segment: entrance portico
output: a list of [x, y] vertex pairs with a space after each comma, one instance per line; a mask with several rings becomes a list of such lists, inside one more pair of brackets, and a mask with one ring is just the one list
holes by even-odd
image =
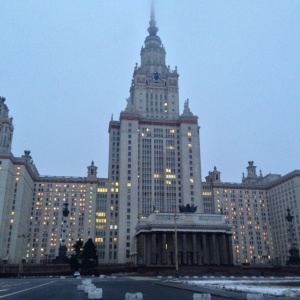
[[164, 265], [166, 266], [175, 265], [175, 245], [176, 241], [175, 236], [175, 216], [176, 218], [178, 261], [179, 265], [233, 265], [233, 258], [231, 236], [231, 225], [225, 223], [224, 215], [214, 214], [181, 213], [176, 215], [167, 213], [153, 213], [145, 220], [139, 222], [136, 228], [137, 232], [137, 264], [150, 265]]

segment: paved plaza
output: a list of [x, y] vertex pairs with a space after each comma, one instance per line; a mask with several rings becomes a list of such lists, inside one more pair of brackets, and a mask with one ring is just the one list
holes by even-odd
[[296, 277], [286, 277], [282, 278], [266, 277], [223, 277], [206, 276], [196, 277], [190, 277], [186, 276], [179, 279], [169, 276], [144, 277], [136, 276], [119, 275], [117, 276], [85, 277], [83, 278], [61, 277], [36, 277], [38, 278], [26, 277], [21, 279], [9, 278], [0, 280], [0, 299], [41, 299], [45, 300], [69, 298], [70, 299], [88, 299], [87, 294], [77, 288], [83, 280], [90, 279], [97, 288], [102, 288], [103, 292], [103, 299], [110, 300], [118, 300], [125, 299], [126, 292], [133, 293], [139, 292], [143, 294], [143, 300], [161, 299], [184, 300], [193, 299], [194, 293], [201, 294], [210, 294], [212, 300], [231, 299], [247, 299], [247, 294], [263, 293], [263, 299], [275, 299], [279, 300], [288, 299], [299, 299], [300, 291], [300, 278]]

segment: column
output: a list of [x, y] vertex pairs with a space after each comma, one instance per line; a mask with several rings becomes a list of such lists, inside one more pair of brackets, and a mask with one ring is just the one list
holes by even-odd
[[220, 234], [216, 234], [216, 264], [219, 265], [220, 265], [220, 260], [221, 262], [220, 257], [221, 253], [219, 253], [224, 251], [220, 249], [221, 245], [221, 241], [220, 239], [221, 235]]
[[151, 238], [151, 263], [152, 265], [156, 265], [157, 264], [156, 255], [156, 234], [154, 233], [152, 233]]
[[227, 245], [229, 260], [229, 264], [232, 265], [234, 264], [233, 251], [232, 239], [232, 235], [227, 234]]
[[166, 247], [167, 241], [166, 233], [163, 233], [162, 236], [161, 252], [161, 263], [165, 265], [166, 263], [167, 265], [167, 251]]
[[148, 234], [145, 234], [145, 262], [143, 262], [147, 265], [149, 265], [151, 261], [151, 245], [150, 234], [146, 233]]
[[225, 260], [226, 243], [225, 245], [224, 240], [224, 236], [222, 233], [219, 237], [219, 246], [220, 256], [219, 254], [220, 258], [220, 264], [223, 265]]
[[216, 265], [217, 263], [217, 249], [216, 236], [213, 232], [213, 234], [211, 234], [211, 264]]
[[222, 234], [220, 238], [220, 263], [224, 265], [228, 265], [229, 264], [229, 260], [228, 245], [226, 239], [226, 235], [224, 234]]
[[193, 262], [192, 262], [194, 265], [199, 264], [197, 256], [197, 238], [196, 234], [193, 233], [192, 236], [192, 244], [193, 258]]
[[[172, 245], [173, 253], [173, 261], [175, 265], [176, 263], [176, 256], [175, 251], [176, 253], [175, 249], [176, 249], [175, 243], [176, 245], [175, 233], [173, 236], [173, 247]], [[178, 241], [177, 242], [178, 244]]]
[[137, 237], [137, 264], [144, 264], [146, 263], [145, 250], [145, 236], [146, 235], [142, 234]]
[[210, 260], [209, 245], [207, 242], [207, 237], [206, 233], [203, 233], [202, 235], [202, 239], [203, 255], [203, 263], [204, 265], [208, 265], [210, 264]]
[[183, 260], [183, 264], [186, 265], [187, 263], [187, 238], [185, 233], [183, 234], [182, 235], [182, 248]]

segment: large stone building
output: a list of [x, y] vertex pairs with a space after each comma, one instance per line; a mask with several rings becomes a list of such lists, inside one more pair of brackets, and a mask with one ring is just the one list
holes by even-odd
[[[96, 242], [100, 263], [124, 263], [129, 262], [153, 265], [173, 265], [175, 261], [175, 226], [178, 234], [176, 242], [180, 264], [229, 264], [283, 262], [287, 261], [289, 240], [287, 236], [286, 209], [290, 208], [295, 218], [294, 239], [299, 242], [300, 171], [294, 171], [284, 176], [256, 174], [256, 168], [251, 161], [247, 169], [247, 177], [243, 176], [241, 183], [225, 183], [221, 181], [221, 173], [215, 168], [207, 177], [204, 183], [201, 179], [200, 141], [198, 117], [190, 111], [189, 100], [185, 100], [183, 113], [179, 111], [178, 76], [177, 69], [172, 70], [166, 64], [166, 52], [157, 33], [158, 29], [152, 12], [145, 44], [141, 51], [141, 64], [135, 66], [126, 108], [122, 111], [118, 120], [111, 120], [109, 124], [109, 163], [108, 178], [97, 178], [97, 166], [92, 162], [85, 177], [72, 177], [40, 176], [27, 150], [22, 157], [15, 157], [11, 152], [12, 137], [14, 128], [4, 98], [0, 98], [0, 252], [2, 258], [7, 257], [10, 263], [16, 263], [24, 256], [29, 263], [40, 263], [54, 259], [57, 255], [62, 236], [62, 219], [63, 203], [69, 203], [69, 217], [67, 246], [69, 255], [75, 242], [79, 237], [85, 241], [90, 237]], [[179, 206], [197, 208], [195, 213], [180, 213]]]
[[121, 112], [119, 121], [111, 121], [109, 126], [110, 142], [110, 149], [108, 182], [111, 187], [116, 186], [115, 190], [111, 189], [107, 197], [111, 199], [110, 208], [114, 212], [109, 215], [110, 225], [123, 224], [113, 232], [113, 236], [118, 236], [118, 240], [122, 245], [126, 241], [126, 247], [120, 247], [114, 253], [115, 260], [124, 261], [134, 249], [134, 234], [137, 221], [147, 217], [151, 212], [156, 211], [174, 213], [179, 204], [190, 204], [198, 207], [198, 211], [203, 211], [201, 197], [202, 190], [201, 179], [200, 146], [198, 118], [192, 114], [189, 108], [188, 100], [186, 100], [184, 112], [179, 114], [178, 75], [177, 70], [172, 70], [166, 66], [165, 51], [160, 39], [156, 34], [158, 30], [152, 15], [148, 30], [149, 34], [145, 40], [145, 45], [141, 51], [141, 65], [135, 67], [127, 105], [125, 110]]
[[299, 219], [300, 203], [300, 170], [293, 171], [284, 176], [272, 174], [263, 176], [261, 172], [258, 176], [253, 161], [248, 161], [247, 176], [242, 176], [242, 183], [227, 183], [221, 181], [221, 174], [216, 167], [208, 175], [204, 184], [205, 188], [203, 194], [206, 195], [208, 203], [214, 203], [213, 211], [224, 215], [227, 223], [233, 224], [233, 251], [235, 264], [250, 263], [285, 263], [289, 256], [289, 248], [291, 245], [288, 232], [288, 224], [286, 220], [287, 209], [290, 208], [294, 217], [294, 229], [293, 236], [296, 243], [296, 247], [299, 247], [300, 229]]

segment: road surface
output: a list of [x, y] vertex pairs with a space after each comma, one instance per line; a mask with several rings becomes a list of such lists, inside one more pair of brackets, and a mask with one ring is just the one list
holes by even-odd
[[[64, 299], [69, 300], [73, 299], [80, 300], [85, 300], [89, 298], [83, 291], [77, 290], [77, 286], [81, 283], [84, 278], [61, 278], [49, 277], [31, 278], [16, 279], [0, 279], [0, 299], [29, 300], [57, 300]], [[158, 280], [157, 278], [131, 277], [109, 277], [102, 279], [93, 276], [92, 282], [98, 288], [102, 288], [104, 300], [124, 300], [126, 292], [132, 293], [141, 292], [143, 295], [143, 300], [169, 299], [174, 300], [192, 300], [194, 292], [189, 290], [180, 288], [180, 289], [164, 285], [162, 280]], [[226, 298], [212, 296], [212, 300], [220, 300]]]

